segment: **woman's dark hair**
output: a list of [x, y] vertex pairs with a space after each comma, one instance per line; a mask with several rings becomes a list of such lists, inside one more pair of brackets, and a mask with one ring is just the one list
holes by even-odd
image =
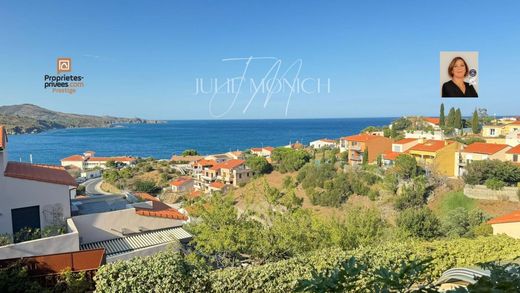
[[466, 77], [468, 74], [469, 70], [468, 66], [466, 62], [463, 58], [458, 56], [458, 57], [453, 58], [453, 59], [450, 63], [448, 69], [448, 75], [449, 73], [450, 77], [453, 77], [453, 69], [455, 65], [455, 63], [459, 60], [463, 61], [464, 64], [466, 69], [465, 68], [465, 72], [464, 76]]

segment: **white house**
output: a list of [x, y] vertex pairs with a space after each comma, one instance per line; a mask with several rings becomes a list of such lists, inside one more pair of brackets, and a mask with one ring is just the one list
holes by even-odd
[[0, 197], [1, 201], [0, 210], [0, 234], [6, 233], [13, 234], [24, 228], [43, 228], [51, 225], [64, 224], [66, 219], [71, 217], [70, 199], [75, 197], [77, 184], [73, 177], [68, 174], [63, 167], [57, 166], [33, 164], [17, 162], [9, 162], [7, 149], [8, 137], [4, 127], [0, 125]]
[[317, 140], [310, 142], [310, 146], [315, 149], [319, 149], [325, 147], [329, 147], [333, 148], [338, 146], [338, 144], [335, 140], [329, 139], [320, 139], [318, 140]]
[[97, 168], [105, 169], [107, 162], [112, 161], [121, 164], [127, 165], [131, 165], [135, 163], [136, 159], [132, 157], [125, 156], [113, 157], [96, 157], [95, 152], [91, 151], [87, 151], [80, 155], [74, 155], [61, 159], [61, 165], [65, 167], [66, 166], [74, 166], [82, 170], [87, 170]]

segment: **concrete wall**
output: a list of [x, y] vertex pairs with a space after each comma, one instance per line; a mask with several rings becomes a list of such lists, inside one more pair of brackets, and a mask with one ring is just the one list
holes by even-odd
[[508, 223], [492, 224], [493, 231], [493, 235], [505, 234], [511, 237], [518, 239], [520, 238], [520, 222], [515, 222], [511, 223]]
[[520, 188], [514, 187], [505, 187], [501, 190], [492, 190], [483, 185], [476, 185], [474, 186], [466, 185], [464, 189], [464, 194], [471, 198], [489, 200], [506, 200], [514, 202], [518, 202], [519, 200], [517, 193]]
[[53, 224], [52, 214], [58, 210], [62, 210], [63, 220], [70, 218], [71, 214], [70, 209], [70, 203], [69, 186], [30, 180], [26, 180], [8, 177], [3, 176], [3, 170], [0, 170], [0, 198], [2, 202], [0, 206], [0, 233], [7, 233], [12, 234], [12, 223], [11, 210], [13, 209], [34, 206], [40, 206], [40, 224], [42, 228]]
[[137, 215], [134, 208], [115, 211], [77, 216], [72, 218], [80, 234], [80, 241], [82, 244], [113, 239], [123, 237], [123, 232], [130, 233], [137, 233], [141, 230], [156, 230], [166, 228], [177, 227], [182, 225], [183, 221], [164, 218]]
[[79, 234], [74, 224], [71, 219], [67, 219], [67, 225], [68, 233], [60, 235], [29, 241], [12, 244], [0, 247], [0, 259], [14, 258], [52, 254], [77, 251], [79, 250]]

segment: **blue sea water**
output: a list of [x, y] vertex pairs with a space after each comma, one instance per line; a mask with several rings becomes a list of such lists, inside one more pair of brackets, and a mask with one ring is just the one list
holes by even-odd
[[203, 154], [219, 153], [234, 150], [242, 150], [253, 147], [286, 145], [297, 140], [305, 144], [320, 138], [337, 138], [357, 133], [368, 126], [380, 126], [387, 125], [396, 118], [344, 118], [340, 119], [284, 119], [262, 120], [197, 120], [169, 121], [163, 124], [144, 124], [122, 125], [112, 128], [93, 128], [53, 130], [38, 134], [16, 135], [9, 136], [9, 159], [13, 161], [23, 161], [28, 162], [32, 153], [33, 163], [58, 164], [60, 159], [74, 154], [80, 154], [87, 150], [94, 150], [97, 156], [105, 156], [126, 155], [144, 157], [153, 157], [159, 159], [169, 159], [172, 154], [180, 154], [183, 150], [192, 148]]

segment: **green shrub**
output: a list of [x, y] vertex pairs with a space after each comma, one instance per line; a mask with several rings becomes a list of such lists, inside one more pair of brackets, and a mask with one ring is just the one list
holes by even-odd
[[489, 179], [493, 179], [504, 182], [507, 185], [515, 186], [520, 180], [520, 166], [515, 165], [511, 162], [504, 162], [497, 160], [483, 160], [479, 161], [474, 161], [468, 164], [466, 167], [467, 172], [462, 176], [466, 184], [473, 185], [483, 184]]
[[396, 222], [398, 227], [402, 229], [408, 233], [412, 236], [427, 239], [431, 239], [436, 237], [440, 235], [441, 225], [440, 221], [433, 213], [429, 208], [425, 207], [420, 209], [414, 208], [410, 208], [401, 212], [398, 217]]
[[495, 190], [502, 190], [503, 188], [506, 184], [502, 181], [498, 179], [494, 178], [489, 178], [491, 179], [487, 179], [484, 184], [488, 189]]
[[129, 260], [110, 263], [101, 267], [97, 272], [95, 277], [96, 287], [96, 292], [205, 292], [210, 290], [210, 283], [207, 272], [203, 268], [188, 263], [182, 255], [177, 252], [171, 251], [166, 251], [155, 255], [147, 257], [139, 257]]

